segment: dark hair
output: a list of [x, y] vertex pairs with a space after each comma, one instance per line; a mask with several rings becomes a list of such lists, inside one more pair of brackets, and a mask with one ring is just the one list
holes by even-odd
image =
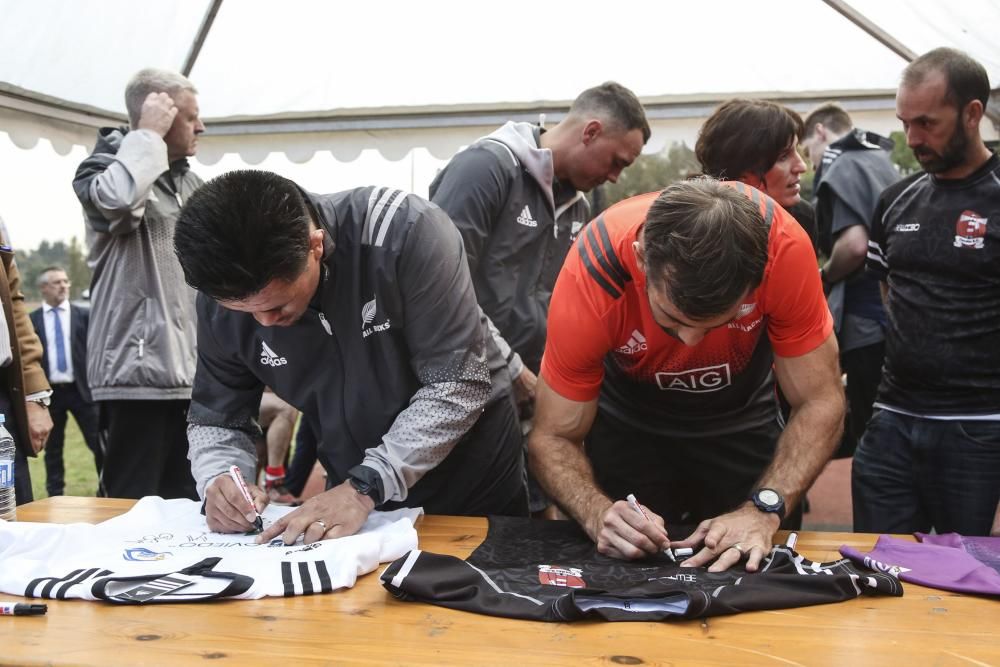
[[610, 123], [618, 129], [629, 131], [636, 129], [641, 130], [644, 144], [648, 141], [651, 135], [651, 130], [640, 102], [632, 91], [618, 83], [610, 81], [581, 92], [570, 106], [569, 116], [598, 116]]
[[183, 269], [186, 282], [194, 288], [218, 300], [241, 300], [258, 293], [273, 280], [295, 280], [304, 269], [309, 247], [310, 216], [302, 193], [292, 181], [266, 171], [238, 170], [219, 176], [200, 187], [190, 198], [180, 213], [174, 235], [174, 250]]
[[847, 111], [837, 103], [831, 101], [820, 105], [809, 113], [804, 122], [804, 135], [800, 136], [800, 140], [812, 136], [816, 124], [820, 124], [837, 134], [844, 134], [853, 128], [853, 122]]
[[960, 110], [973, 100], [979, 100], [985, 109], [988, 103], [990, 91], [989, 79], [985, 67], [965, 53], [956, 49], [941, 47], [923, 54], [908, 65], [904, 70], [902, 76], [902, 85], [911, 86], [919, 84], [932, 72], [939, 71], [943, 73], [947, 81], [946, 100]]
[[804, 129], [801, 118], [794, 110], [766, 100], [733, 99], [721, 104], [701, 127], [695, 148], [695, 153], [705, 175], [720, 179], [737, 180], [749, 173], [762, 178], [777, 161], [782, 152], [798, 137], [802, 138]]
[[718, 316], [733, 306], [748, 289], [753, 289], [762, 281], [768, 257], [768, 228], [757, 205], [740, 190], [709, 177], [677, 182], [663, 190], [650, 207], [642, 232], [647, 278], [654, 287], [664, 289], [670, 299], [682, 313], [697, 320]]

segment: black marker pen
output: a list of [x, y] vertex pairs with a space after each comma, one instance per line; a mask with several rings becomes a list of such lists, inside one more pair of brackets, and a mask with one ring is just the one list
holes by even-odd
[[47, 611], [47, 604], [18, 603], [11, 601], [0, 601], [0, 615], [30, 616], [37, 615], [44, 615]]

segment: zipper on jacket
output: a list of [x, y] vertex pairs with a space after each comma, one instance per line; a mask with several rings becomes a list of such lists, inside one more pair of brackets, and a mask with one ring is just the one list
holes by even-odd
[[140, 338], [139, 340], [138, 349], [138, 356], [140, 359], [143, 358], [144, 354], [144, 338]]
[[318, 312], [319, 319], [323, 327], [327, 334], [331, 336], [333, 335], [332, 328], [322, 311]]
[[179, 192], [174, 191], [174, 195], [179, 207], [183, 207], [183, 202], [179, 193]]

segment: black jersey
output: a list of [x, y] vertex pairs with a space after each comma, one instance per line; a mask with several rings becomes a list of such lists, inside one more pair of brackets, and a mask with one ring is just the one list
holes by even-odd
[[933, 417], [1000, 417], [1000, 159], [995, 155], [973, 174], [962, 180], [939, 180], [928, 174], [919, 173], [887, 188], [880, 198], [872, 222], [867, 269], [889, 285], [885, 367], [876, 405], [904, 413]]
[[612, 621], [660, 621], [732, 614], [744, 611], [795, 607], [849, 600], [864, 594], [903, 595], [900, 581], [887, 574], [866, 570], [845, 559], [830, 563], [813, 563], [785, 546], [774, 547], [757, 573], [748, 573], [740, 566], [721, 573], [710, 573], [704, 568], [683, 568], [664, 557], [626, 562], [599, 554], [594, 544], [574, 522], [491, 517], [487, 538], [467, 560], [415, 550], [391, 564], [380, 577], [385, 588], [402, 600], [429, 602], [446, 607], [490, 615], [543, 621], [564, 622], [588, 618]]

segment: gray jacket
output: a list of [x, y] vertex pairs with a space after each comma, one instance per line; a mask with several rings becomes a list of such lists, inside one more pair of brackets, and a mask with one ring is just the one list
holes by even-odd
[[203, 295], [199, 297], [199, 368], [188, 418], [192, 471], [202, 498], [209, 482], [235, 462], [247, 473], [254, 465], [253, 438], [260, 434], [256, 419], [264, 385], [309, 417], [321, 432], [317, 456], [334, 484], [350, 476], [377, 482], [387, 502], [382, 509], [422, 505], [429, 513], [466, 514], [500, 491], [522, 484], [522, 459], [517, 422], [506, 422], [507, 432], [496, 430], [490, 415], [510, 403], [510, 380], [502, 359], [487, 333], [485, 318], [476, 306], [461, 239], [443, 211], [424, 200], [394, 189], [365, 187], [329, 195], [306, 195], [318, 225], [326, 232], [322, 280], [310, 307], [299, 321], [288, 327], [263, 327], [249, 314], [224, 309]]
[[172, 246], [174, 226], [183, 202], [203, 183], [190, 169], [185, 159], [168, 164], [166, 144], [160, 136], [149, 130], [128, 131], [124, 128], [102, 128], [93, 153], [81, 163], [72, 184], [84, 208], [91, 264], [93, 268], [87, 373], [94, 400], [161, 400], [190, 398], [196, 363], [195, 291], [186, 285]]
[[[590, 216], [589, 204], [582, 193], [555, 182], [551, 150], [540, 148], [540, 129], [530, 124], [510, 122], [455, 156], [430, 186], [431, 199], [449, 214], [463, 237], [478, 301], [495, 326], [533, 372], [538, 372], [545, 343], [548, 306], [556, 278], [572, 243]], [[512, 364], [512, 375], [519, 373]]]

